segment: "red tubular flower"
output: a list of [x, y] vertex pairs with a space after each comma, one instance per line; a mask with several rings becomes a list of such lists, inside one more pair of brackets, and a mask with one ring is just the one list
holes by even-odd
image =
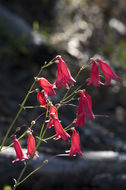
[[37, 98], [40, 105], [45, 106], [42, 108], [47, 108], [47, 104], [45, 96], [43, 91], [40, 92], [39, 90], [37, 93]]
[[53, 88], [53, 85], [46, 79], [42, 77], [43, 78], [38, 78], [38, 81], [40, 85], [44, 90], [45, 97], [48, 98], [48, 95], [53, 96], [56, 94]]
[[99, 64], [102, 71], [105, 76], [106, 80], [104, 84], [105, 86], [106, 84], [106, 86], [110, 84], [111, 80], [112, 79], [118, 82], [120, 82], [120, 78], [115, 74], [107, 63], [102, 61], [103, 60], [97, 59], [97, 61]]
[[95, 117], [92, 111], [92, 102], [91, 98], [87, 93], [86, 91], [80, 90], [78, 92], [80, 95], [79, 105], [78, 107], [77, 114], [77, 118], [75, 124], [75, 126], [77, 126], [81, 125], [81, 127], [84, 127], [85, 122], [85, 118], [90, 119], [95, 119]]
[[99, 74], [99, 70], [96, 62], [94, 61], [92, 61], [91, 75], [90, 79], [87, 84], [88, 85], [94, 84], [93, 85], [95, 86], [93, 87], [98, 87], [100, 83], [101, 84], [104, 85], [102, 84], [104, 83], [100, 82]]
[[58, 111], [55, 111], [58, 109], [53, 105], [51, 105], [49, 111], [49, 123], [48, 121], [49, 125], [47, 124], [49, 129], [50, 128], [53, 126], [54, 126], [54, 120], [52, 116], [53, 114], [55, 118], [58, 119]]
[[84, 126], [85, 122], [85, 115], [83, 111], [83, 97], [81, 96], [79, 100], [79, 104], [77, 112], [77, 117], [76, 121], [75, 126], [79, 126], [79, 124], [82, 128]]
[[[27, 156], [28, 154], [31, 158], [31, 156], [35, 150], [35, 140], [31, 132], [29, 131], [28, 130], [28, 135], [27, 148]], [[33, 156], [33, 158], [37, 156], [39, 157], [39, 156], [36, 151]]]
[[70, 153], [68, 154], [72, 157], [77, 153], [81, 156], [83, 156], [83, 153], [81, 152], [80, 143], [80, 136], [79, 135], [74, 128], [72, 129], [73, 131], [71, 143], [71, 147], [69, 151], [65, 151]]
[[57, 120], [59, 119], [54, 117], [56, 116], [52, 115], [53, 120], [54, 124], [54, 128], [57, 136], [53, 139], [56, 140], [57, 140], [61, 138], [64, 140], [67, 140], [69, 136], [70, 138], [70, 136], [63, 128], [59, 120]]
[[69, 70], [68, 69], [66, 64], [61, 57], [62, 56], [58, 56], [55, 58], [57, 58], [59, 62], [58, 61], [58, 65], [57, 78], [55, 84], [57, 89], [58, 88], [59, 88], [63, 85], [68, 89], [69, 87], [67, 83], [73, 84], [72, 83], [76, 82], [71, 75]]
[[13, 141], [14, 143], [14, 147], [16, 154], [16, 159], [11, 162], [14, 163], [17, 161], [25, 161], [23, 160], [28, 159], [23, 152], [21, 146], [19, 142], [16, 138], [16, 136], [12, 136]]

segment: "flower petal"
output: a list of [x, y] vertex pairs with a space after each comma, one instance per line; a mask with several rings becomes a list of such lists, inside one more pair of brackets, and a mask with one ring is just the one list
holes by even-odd
[[120, 82], [120, 78], [115, 74], [107, 63], [99, 59], [97, 59], [97, 61], [99, 64], [102, 71], [105, 76], [106, 80], [104, 84], [105, 86], [106, 84], [106, 86], [110, 84], [111, 80], [112, 79], [118, 82]]

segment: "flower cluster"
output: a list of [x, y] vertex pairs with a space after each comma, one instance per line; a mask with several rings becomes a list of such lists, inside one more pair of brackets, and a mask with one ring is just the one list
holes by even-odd
[[14, 163], [17, 161], [23, 161], [27, 159], [32, 156], [33, 159], [36, 155], [37, 156], [39, 157], [39, 156], [35, 150], [35, 140], [33, 136], [31, 131], [28, 130], [27, 132], [28, 136], [27, 147], [27, 153], [23, 153], [23, 151], [21, 147], [20, 143], [14, 134], [14, 136], [12, 136], [12, 137], [14, 145], [14, 147], [16, 154], [16, 159], [11, 162]]
[[[102, 85], [106, 85], [106, 86], [110, 85], [110, 83], [112, 79], [118, 82], [120, 82], [120, 78], [115, 74], [107, 63], [103, 61], [98, 58], [96, 60], [92, 60], [91, 76], [89, 81], [88, 81], [87, 85], [93, 84], [96, 88], [97, 87], [101, 84]], [[104, 75], [106, 80], [105, 83], [102, 83], [100, 80], [99, 73], [99, 69], [97, 63], [98, 63]]]
[[[73, 85], [76, 82], [74, 78], [72, 77], [70, 72], [66, 64], [61, 57], [62, 56], [56, 56], [55, 60], [57, 60], [58, 69], [57, 74], [56, 82], [52, 85], [46, 78], [40, 77], [35, 77], [35, 79], [38, 83], [42, 89], [37, 90], [37, 98], [40, 105], [43, 109], [48, 110], [48, 118], [50, 118], [46, 121], [46, 125], [47, 129], [54, 128], [56, 134], [54, 138], [53, 138], [55, 141], [61, 139], [66, 140], [71, 137], [68, 133], [63, 127], [60, 120], [59, 121], [58, 110], [61, 106], [60, 104], [56, 105], [52, 105], [54, 104], [49, 100], [49, 96], [53, 96], [56, 94], [55, 89], [59, 89], [62, 86], [69, 90], [69, 84]], [[80, 137], [77, 131], [76, 130], [78, 126], [84, 127], [85, 123], [85, 119], [95, 119], [95, 116], [92, 110], [92, 100], [90, 96], [88, 94], [86, 90], [78, 89], [77, 93], [79, 96], [79, 104], [77, 110], [76, 119], [71, 124], [75, 126], [70, 129], [72, 130], [71, 147], [69, 151], [65, 151], [72, 157], [77, 153], [81, 156], [83, 156], [83, 153], [81, 151], [80, 141]], [[119, 82], [120, 78], [115, 74], [107, 63], [99, 59], [93, 60], [95, 59], [91, 59], [91, 66], [92, 64], [90, 78], [87, 82], [88, 86], [92, 84], [96, 87], [100, 85], [109, 85], [112, 79]], [[13, 162], [21, 160], [22, 161], [23, 161], [28, 158], [27, 156], [29, 156], [33, 158], [38, 155], [36, 151], [35, 150], [35, 140], [31, 132], [28, 132], [27, 153], [26, 155], [23, 152], [20, 145], [19, 141], [17, 140], [15, 136], [13, 136], [14, 146], [16, 152], [17, 158]], [[105, 81], [104, 83], [100, 81], [98, 63], [105, 77]]]

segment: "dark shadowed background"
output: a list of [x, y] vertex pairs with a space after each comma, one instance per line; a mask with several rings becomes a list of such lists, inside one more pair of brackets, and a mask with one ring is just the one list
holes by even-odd
[[[49, 61], [56, 56], [60, 54], [67, 63], [73, 77], [82, 65], [86, 64], [89, 58], [96, 56], [101, 58], [109, 63], [112, 68], [121, 79], [121, 83], [112, 82], [110, 86], [106, 87], [101, 86], [97, 88], [84, 86], [92, 98], [94, 115], [97, 115], [95, 121], [87, 121], [84, 128], [78, 128], [81, 139], [81, 147], [84, 154], [88, 151], [87, 157], [82, 160], [79, 158], [70, 160], [65, 158], [59, 159], [54, 163], [55, 171], [50, 165], [44, 170], [39, 172], [20, 187], [19, 189], [29, 189], [33, 190], [70, 189], [96, 190], [107, 189], [126, 189], [126, 170], [124, 170], [126, 163], [126, 126], [125, 122], [126, 114], [126, 23], [126, 5], [125, 0], [26, 0], [19, 1], [17, 0], [0, 0], [0, 142], [1, 142], [12, 120], [16, 114], [19, 108], [21, 103], [41, 66], [43, 65], [44, 61]], [[2, 190], [4, 185], [13, 185], [13, 175], [16, 179], [22, 166], [19, 162], [12, 166], [11, 159], [6, 153], [1, 159], [0, 174], [4, 176], [0, 181]], [[17, 134], [17, 137], [26, 130], [32, 120], [42, 113], [41, 109], [30, 109], [22, 112], [18, 120], [12, 130], [10, 136], [15, 132], [15, 129], [25, 124]], [[49, 156], [65, 152], [63, 151], [70, 148], [70, 142], [56, 141], [58, 142], [49, 141], [49, 143], [42, 143], [39, 149], [46, 160], [46, 153]], [[59, 116], [63, 126], [67, 125], [76, 117], [76, 109], [69, 107], [64, 107], [60, 109]], [[51, 83], [55, 82], [57, 66], [56, 65], [44, 70], [42, 76], [46, 77]], [[80, 75], [78, 84], [82, 84], [90, 76], [89, 69]], [[61, 98], [65, 88], [61, 88], [52, 99], [53, 103], [57, 103]], [[39, 105], [35, 93], [27, 100], [27, 105]], [[34, 136], [38, 135], [42, 121], [41, 117], [37, 122], [34, 128]], [[27, 135], [21, 141], [22, 147], [26, 148]], [[47, 133], [47, 137], [54, 132], [52, 129]], [[62, 168], [57, 171], [57, 167], [61, 164]], [[10, 138], [5, 146], [12, 142]], [[115, 152], [119, 155], [112, 157]], [[33, 164], [34, 170], [37, 160]], [[72, 171], [73, 165], [76, 172]], [[57, 181], [58, 171], [60, 174]], [[11, 179], [7, 176], [12, 174]], [[33, 169], [30, 165], [29, 171]], [[108, 118], [103, 116], [108, 114]], [[88, 154], [93, 151], [97, 151], [90, 154]], [[80, 170], [81, 167], [85, 169]], [[10, 169], [12, 170], [9, 174]]]

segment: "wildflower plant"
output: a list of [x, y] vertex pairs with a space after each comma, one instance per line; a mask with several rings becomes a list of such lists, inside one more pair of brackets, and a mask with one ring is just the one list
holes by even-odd
[[[62, 139], [66, 141], [71, 138], [71, 146], [69, 151], [64, 150], [63, 154], [59, 153], [59, 156], [67, 156], [72, 157], [78, 155], [84, 158], [84, 155], [81, 150], [81, 140], [78, 131], [78, 127], [84, 127], [86, 121], [85, 119], [91, 120], [90, 119], [95, 120], [95, 115], [92, 109], [92, 100], [86, 89], [86, 86], [92, 85], [97, 88], [100, 84], [105, 86], [110, 85], [111, 80], [120, 81], [120, 78], [115, 74], [107, 63], [99, 59], [100, 58], [95, 59], [91, 59], [86, 65], [82, 66], [78, 72], [75, 77], [72, 77], [67, 65], [60, 55], [58, 55], [48, 63], [46, 62], [41, 68], [38, 74], [34, 79], [34, 81], [22, 103], [18, 112], [11, 124], [6, 134], [0, 147], [0, 152], [4, 151], [4, 147], [8, 138], [12, 136], [12, 144], [7, 147], [13, 146], [16, 154], [16, 159], [12, 161], [12, 165], [13, 164], [18, 161], [23, 161], [25, 164], [17, 179], [15, 179], [15, 183], [13, 189], [14, 190], [21, 184], [46, 164], [48, 163], [49, 159], [44, 161], [40, 166], [30, 173], [25, 177], [22, 176], [30, 163], [32, 159], [36, 158], [39, 159], [39, 148], [40, 144], [44, 142], [48, 142], [48, 140], [54, 140], [56, 141], [62, 138]], [[30, 125], [24, 133], [18, 138], [16, 138], [17, 129], [15, 129], [15, 133], [11, 134], [12, 129], [14, 126], [21, 112], [25, 109], [31, 108], [35, 108], [38, 107], [46, 111], [45, 115], [41, 114], [37, 119], [32, 121]], [[76, 112], [76, 117], [69, 125], [64, 127], [59, 119], [58, 111], [60, 107], [66, 104], [70, 106], [77, 106]], [[88, 67], [90, 67], [91, 64], [91, 72], [90, 77], [91, 78], [87, 79], [85, 89], [81, 88], [82, 86], [76, 87], [73, 92], [72, 88], [74, 84], [77, 80], [80, 73]], [[53, 64], [57, 64], [58, 67], [56, 79], [53, 84], [45, 78], [42, 75], [43, 70]], [[56, 89], [60, 90], [61, 85], [62, 86], [67, 89], [63, 97], [58, 104], [54, 105], [54, 103], [50, 101], [50, 96], [55, 96], [56, 94], [55, 88]], [[36, 92], [36, 96], [40, 106], [27, 106], [25, 105], [29, 96], [34, 92]], [[41, 116], [45, 118], [40, 128], [40, 132], [37, 138], [34, 135], [34, 127], [37, 121]], [[19, 141], [27, 134], [27, 152], [24, 154]], [[45, 138], [46, 132], [52, 127], [54, 128], [55, 134], [51, 136]], [[105, 77], [105, 82], [100, 80], [99, 69], [99, 65]], [[78, 98], [79, 97], [77, 105], [70, 104], [73, 100]], [[40, 87], [39, 89], [34, 89], [36, 83], [38, 83]], [[69, 133], [70, 129], [72, 132], [72, 138]]]

